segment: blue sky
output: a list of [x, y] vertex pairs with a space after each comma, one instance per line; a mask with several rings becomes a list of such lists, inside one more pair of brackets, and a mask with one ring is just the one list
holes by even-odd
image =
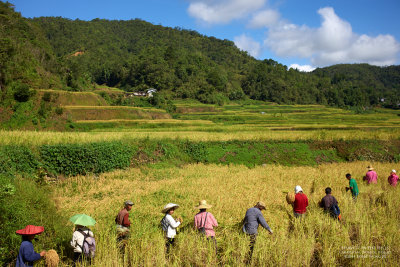
[[394, 0], [279, 0], [116, 0], [112, 1], [98, 0], [9, 0], [24, 17], [57, 16], [73, 19], [90, 20], [97, 18], [123, 20], [139, 18], [152, 23], [167, 26], [195, 30], [204, 35], [235, 41], [236, 46], [259, 59], [272, 58], [280, 63], [306, 71], [318, 67], [322, 67], [342, 63], [367, 63], [380, 66], [400, 65], [400, 0]]

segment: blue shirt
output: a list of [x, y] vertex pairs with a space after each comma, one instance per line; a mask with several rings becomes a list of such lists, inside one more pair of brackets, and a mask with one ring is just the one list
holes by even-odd
[[247, 210], [244, 220], [244, 229], [247, 234], [255, 234], [259, 233], [257, 231], [259, 224], [263, 227], [269, 231], [271, 230], [269, 226], [265, 220], [262, 214], [260, 209], [254, 207]]
[[20, 247], [19, 252], [16, 263], [16, 267], [18, 267], [33, 266], [33, 262], [38, 260], [42, 258], [41, 257], [40, 254], [36, 253], [34, 250], [33, 244], [29, 241], [23, 241]]

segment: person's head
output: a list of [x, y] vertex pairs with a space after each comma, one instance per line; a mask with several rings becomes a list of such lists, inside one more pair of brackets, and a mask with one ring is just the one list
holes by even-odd
[[166, 204], [162, 210], [162, 213], [167, 214], [173, 215], [171, 214], [173, 214], [175, 209], [179, 208], [179, 205], [172, 203], [168, 203], [167, 206]]
[[396, 174], [396, 170], [393, 169], [391, 172], [391, 175], [395, 175]]
[[128, 200], [127, 199], [124, 203], [124, 206], [128, 212], [129, 211], [133, 208], [132, 207], [134, 204], [132, 201]]
[[211, 205], [207, 204], [207, 201], [205, 200], [201, 200], [200, 199], [199, 204], [196, 208], [200, 210], [200, 212], [206, 211], [206, 209], [208, 209], [212, 207]]
[[351, 178], [351, 174], [349, 173], [348, 174], [347, 172], [346, 177], [349, 181]]
[[255, 206], [257, 208], [261, 210], [265, 210], [266, 208], [266, 206], [264, 202], [260, 201], [258, 201]]
[[37, 235], [23, 235], [21, 236], [23, 241], [32, 241], [35, 237]]
[[368, 171], [373, 171], [375, 169], [371, 166], [373, 165], [370, 165], [367, 167]]
[[303, 188], [302, 190], [301, 186], [297, 185], [296, 187], [295, 185], [295, 191], [294, 189], [295, 193], [295, 194], [302, 193], [303, 193]]
[[325, 190], [326, 195], [327, 194], [331, 194], [332, 190], [330, 187], [327, 187]]
[[167, 214], [172, 215], [174, 212], [175, 208], [172, 208], [168, 210], [167, 213]]

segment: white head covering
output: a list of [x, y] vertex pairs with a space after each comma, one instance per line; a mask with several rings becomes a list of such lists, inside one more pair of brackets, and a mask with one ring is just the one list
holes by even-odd
[[297, 185], [296, 187], [295, 185], [295, 192], [296, 194], [303, 191], [301, 187], [302, 186]]
[[396, 170], [393, 169], [392, 172], [395, 173], [396, 173]]
[[176, 209], [180, 206], [178, 204], [170, 203], [169, 203], [165, 205], [162, 211], [162, 213], [166, 213], [167, 212], [171, 209], [173, 208]]

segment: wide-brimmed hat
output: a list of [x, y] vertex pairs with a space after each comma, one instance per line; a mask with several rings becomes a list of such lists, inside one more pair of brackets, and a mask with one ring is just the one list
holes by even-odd
[[266, 209], [266, 206], [264, 202], [260, 201], [259, 200], [256, 204], [256, 206], [260, 207], [264, 209]]
[[207, 204], [206, 200], [201, 200], [200, 202], [199, 200], [199, 205], [195, 208], [200, 209], [208, 209], [212, 207], [211, 205]]
[[300, 192], [303, 192], [303, 188], [302, 190], [301, 186], [297, 185], [296, 187], [295, 185], [295, 192], [296, 194]]
[[370, 165], [366, 168], [369, 170], [373, 170], [375, 169], [371, 166], [373, 165]]
[[42, 233], [44, 231], [44, 227], [42, 226], [28, 225], [23, 229], [18, 230], [17, 229], [16, 234], [23, 235], [36, 235]]
[[169, 204], [165, 205], [162, 211], [162, 213], [167, 213], [170, 209], [174, 208], [175, 209], [179, 208], [179, 205], [177, 204], [171, 203], [167, 203]]

